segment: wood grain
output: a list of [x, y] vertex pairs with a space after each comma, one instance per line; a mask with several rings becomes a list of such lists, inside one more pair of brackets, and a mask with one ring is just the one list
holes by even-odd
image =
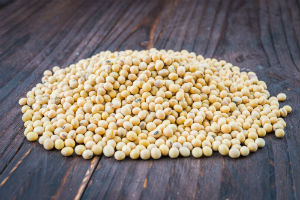
[[[106, 1], [82, 1], [41, 1], [17, 0], [4, 2], [0, 7], [0, 166], [0, 199], [228, 199], [300, 199], [300, 74], [300, 2], [296, 0], [257, 0], [251, 1], [241, 0], [161, 1], [157, 0], [149, 1]], [[64, 67], [103, 50], [148, 49], [152, 47], [177, 50], [186, 49], [208, 57], [213, 57], [226, 60], [244, 69], [256, 72], [261, 80], [265, 80], [272, 95], [285, 91], [289, 97], [287, 103], [293, 106], [293, 113], [286, 118], [287, 124], [286, 137], [280, 140], [271, 135], [267, 136], [266, 147], [248, 157], [237, 160], [222, 157], [216, 154], [211, 158], [195, 159], [191, 158], [172, 160], [166, 158], [156, 161], [134, 161], [127, 159], [121, 163], [111, 158], [97, 157], [90, 161], [86, 161], [78, 157], [64, 158], [57, 151], [46, 152], [38, 143], [30, 143], [24, 140], [20, 109], [17, 103], [18, 99], [39, 82], [43, 71], [57, 65]]]

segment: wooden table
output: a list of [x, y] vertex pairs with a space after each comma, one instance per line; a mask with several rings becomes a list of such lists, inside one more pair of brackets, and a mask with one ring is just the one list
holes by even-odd
[[[147, 1], [100, 1], [66, 0], [62, 1], [27, 0], [23, 1], [11, 1], [0, 6], [0, 163], [0, 199], [131, 199], [280, 199], [300, 199], [300, 71], [300, 0], [233, 1], [223, 0], [189, 1], [161, 1], [157, 0]], [[271, 133], [266, 139], [266, 147], [248, 157], [235, 160], [215, 154], [210, 158], [194, 159], [190, 158], [171, 160], [167, 158], [155, 161], [127, 160], [118, 163], [113, 158], [97, 157], [87, 162], [79, 157], [63, 158], [58, 151], [47, 152], [37, 143], [30, 143], [24, 139], [20, 108], [17, 104], [18, 99], [27, 91], [40, 81], [43, 71], [57, 65], [65, 67], [102, 50], [146, 49], [152, 47], [177, 50], [186, 49], [207, 56], [229, 61], [245, 70], [249, 69], [257, 73], [260, 79], [266, 81], [272, 96], [282, 91], [288, 94], [287, 104], [292, 105], [294, 110], [287, 118], [286, 138], [278, 139]]]

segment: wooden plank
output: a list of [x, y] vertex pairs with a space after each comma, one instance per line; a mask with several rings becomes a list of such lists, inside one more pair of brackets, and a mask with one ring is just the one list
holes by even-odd
[[46, 152], [39, 144], [30, 144], [26, 142], [21, 148], [1, 176], [0, 189], [1, 198], [6, 199], [50, 199], [48, 198], [57, 199], [73, 199], [79, 194], [80, 196], [80, 188], [84, 188], [99, 160], [99, 157], [95, 157], [92, 161], [86, 161], [79, 157], [75, 157], [65, 158], [61, 156], [60, 152], [56, 151]]
[[[52, 2], [40, 1], [34, 2], [16, 1], [0, 9], [1, 17], [15, 12], [0, 22], [0, 125], [1, 129], [0, 140], [0, 194], [3, 199], [37, 199], [92, 199], [96, 198], [115, 199], [228, 199], [300, 199], [300, 137], [300, 113], [299, 109], [300, 99], [300, 48], [299, 44], [300, 25], [299, 4], [298, 0], [280, 1], [261, 0], [255, 1], [231, 1], [227, 0], [199, 1], [155, 1], [75, 1]], [[287, 103], [293, 106], [294, 112], [287, 117], [286, 137], [282, 140], [277, 139], [272, 135], [268, 135], [266, 147], [251, 156], [237, 160], [222, 157], [216, 154], [211, 158], [195, 159], [191, 158], [172, 160], [166, 158], [156, 161], [134, 161], [127, 159], [121, 162], [116, 161], [112, 158], [95, 158], [91, 161], [86, 161], [78, 157], [64, 158], [56, 151], [46, 152], [40, 145], [24, 141], [20, 110], [16, 105], [18, 98], [39, 81], [43, 71], [55, 65], [66, 66], [82, 58], [90, 56], [101, 50], [143, 49], [152, 47], [178, 50], [185, 49], [207, 56], [226, 60], [245, 69], [249, 69], [257, 73], [260, 79], [265, 80], [272, 95], [285, 91], [289, 97]]]

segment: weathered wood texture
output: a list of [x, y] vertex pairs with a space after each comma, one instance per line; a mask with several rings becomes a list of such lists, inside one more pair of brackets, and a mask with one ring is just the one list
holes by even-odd
[[[3, 2], [0, 7], [0, 164], [0, 199], [140, 199], [296, 199], [300, 199], [300, 71], [300, 0], [248, 0], [166, 1], [107, 1], [72, 1], [19, 0]], [[58, 151], [46, 152], [38, 143], [30, 143], [24, 140], [20, 109], [17, 103], [18, 99], [35, 84], [39, 82], [43, 71], [56, 65], [66, 66], [102, 50], [144, 49], [152, 47], [163, 49], [186, 49], [208, 57], [224, 59], [244, 69], [255, 71], [261, 79], [267, 82], [272, 95], [285, 91], [289, 97], [287, 103], [293, 106], [294, 112], [287, 117], [286, 137], [280, 140], [271, 135], [267, 137], [266, 147], [251, 156], [237, 160], [233, 160], [216, 155], [211, 158], [195, 159], [191, 158], [174, 160], [166, 159], [155, 161], [137, 161], [127, 160], [120, 162], [102, 157], [87, 161], [77, 157], [63, 158]]]

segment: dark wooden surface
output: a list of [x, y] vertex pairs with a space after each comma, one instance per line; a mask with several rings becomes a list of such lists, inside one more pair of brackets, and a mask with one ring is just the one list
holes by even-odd
[[[157, 0], [149, 1], [97, 1], [71, 0], [57, 1], [33, 0], [17, 1], [6, 1], [0, 5], [0, 188], [0, 199], [131, 199], [290, 199], [300, 199], [300, 45], [300, 0], [251, 0], [161, 1]], [[288, 96], [288, 104], [292, 105], [294, 110], [287, 118], [286, 138], [280, 140], [269, 134], [266, 140], [266, 147], [246, 158], [234, 160], [216, 155], [210, 158], [195, 159], [191, 158], [172, 160], [166, 158], [156, 161], [126, 160], [119, 163], [112, 158], [98, 157], [88, 162], [78, 157], [63, 158], [58, 151], [47, 152], [37, 143], [30, 143], [24, 140], [20, 108], [17, 104], [18, 99], [39, 82], [43, 71], [56, 65], [65, 66], [103, 50], [144, 49], [153, 47], [164, 49], [186, 49], [208, 57], [224, 59], [244, 69], [249, 69], [257, 73], [259, 78], [267, 82], [270, 92], [274, 95], [284, 90]]]

